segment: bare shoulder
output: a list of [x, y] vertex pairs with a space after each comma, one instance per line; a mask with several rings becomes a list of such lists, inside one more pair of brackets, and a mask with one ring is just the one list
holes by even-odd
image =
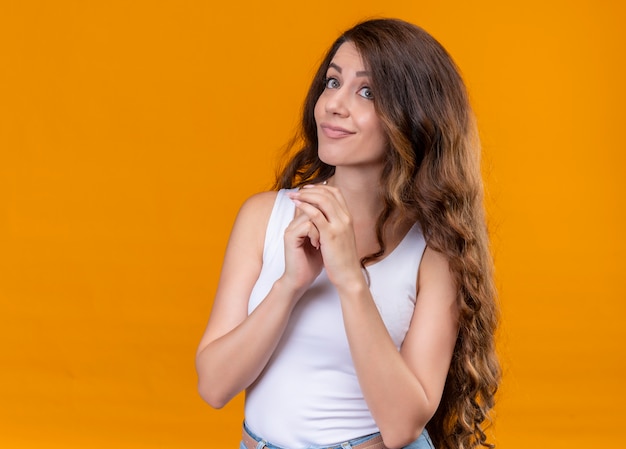
[[233, 235], [242, 229], [248, 236], [257, 235], [265, 235], [265, 231], [276, 199], [277, 191], [267, 191], [255, 194], [248, 198], [242, 205], [238, 213], [236, 221], [233, 230]]
[[434, 249], [429, 246], [426, 246], [422, 259], [421, 263], [420, 268], [425, 268], [427, 272], [433, 270], [438, 271], [444, 271], [449, 272], [450, 268], [448, 258], [442, 253]]
[[456, 296], [455, 292], [456, 288], [454, 278], [450, 269], [450, 264], [446, 255], [428, 246], [427, 246], [424, 252], [418, 273], [418, 279], [417, 281], [418, 291], [429, 290], [433, 289], [441, 294], [454, 298]]
[[277, 191], [268, 191], [251, 195], [242, 205], [238, 213], [231, 235], [231, 244], [235, 241], [240, 241], [250, 243], [249, 238], [255, 239], [258, 244], [262, 245], [263, 243], [265, 232], [277, 195]]
[[278, 191], [266, 191], [264, 192], [256, 193], [247, 199], [243, 204], [240, 210], [240, 213], [261, 214], [269, 216], [275, 202]]

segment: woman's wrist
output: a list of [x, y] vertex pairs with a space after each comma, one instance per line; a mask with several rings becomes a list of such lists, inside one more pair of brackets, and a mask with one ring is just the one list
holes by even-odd
[[366, 278], [361, 269], [360, 271], [351, 276], [344, 277], [341, 281], [336, 283], [335, 286], [339, 294], [340, 298], [359, 298], [369, 291]]
[[287, 278], [283, 275], [278, 279], [275, 282], [273, 287], [280, 295], [289, 299], [289, 301], [295, 304], [299, 298], [303, 295], [307, 288], [307, 286], [303, 286], [293, 282]]

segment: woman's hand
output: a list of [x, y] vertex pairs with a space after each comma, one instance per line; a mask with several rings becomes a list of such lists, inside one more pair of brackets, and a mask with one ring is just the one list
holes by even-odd
[[[285, 252], [285, 272], [282, 278], [292, 288], [296, 291], [302, 294], [318, 276], [323, 266], [322, 257], [319, 250], [320, 246], [319, 233], [316, 227], [306, 215], [302, 213], [296, 213], [295, 217], [285, 230], [284, 240]], [[297, 300], [301, 295], [296, 295]]]
[[315, 238], [310, 241], [314, 244], [318, 243], [324, 267], [330, 280], [337, 288], [350, 285], [355, 282], [362, 283], [364, 279], [357, 253], [352, 219], [344, 199], [339, 190], [333, 187], [325, 185], [310, 185], [288, 195], [295, 202], [297, 209], [301, 212], [300, 217], [311, 223], [317, 232]]

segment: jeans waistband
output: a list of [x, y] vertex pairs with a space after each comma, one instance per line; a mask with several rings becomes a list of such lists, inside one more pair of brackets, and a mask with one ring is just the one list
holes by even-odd
[[[371, 435], [354, 439], [341, 443], [321, 448], [319, 449], [386, 449], [383, 443], [380, 433], [376, 433]], [[242, 435], [242, 441], [247, 449], [285, 449], [270, 443], [252, 433], [244, 423]]]

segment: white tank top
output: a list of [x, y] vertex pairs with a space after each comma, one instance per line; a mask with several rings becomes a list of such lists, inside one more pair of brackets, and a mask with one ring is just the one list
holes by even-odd
[[[268, 364], [257, 380], [247, 389], [245, 407], [246, 423], [252, 432], [273, 444], [286, 448], [301, 449], [314, 445], [328, 445], [377, 432], [377, 427], [364, 400], [355, 371], [344, 327], [339, 296], [323, 270], [294, 308], [285, 332]], [[425, 241], [417, 223], [410, 230], [398, 246], [382, 260], [368, 266], [371, 292], [383, 320], [398, 350], [408, 330], [415, 304], [417, 272], [425, 247]], [[249, 300], [248, 313], [252, 312], [266, 296], [274, 283], [284, 273], [284, 230], [294, 217], [295, 205], [286, 195], [287, 190], [280, 190], [277, 196], [266, 231], [262, 269]]]

